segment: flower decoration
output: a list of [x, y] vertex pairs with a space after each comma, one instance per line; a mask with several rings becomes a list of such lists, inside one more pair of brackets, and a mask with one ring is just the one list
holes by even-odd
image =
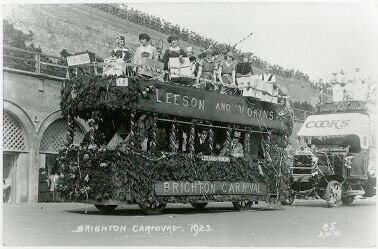
[[150, 94], [154, 92], [155, 91], [155, 87], [152, 85], [148, 86], [146, 86], [142, 91], [142, 96], [143, 98], [147, 98], [149, 95]]

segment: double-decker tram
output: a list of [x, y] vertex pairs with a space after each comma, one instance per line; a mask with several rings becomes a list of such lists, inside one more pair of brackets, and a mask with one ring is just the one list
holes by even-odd
[[[173, 80], [162, 80], [158, 62], [148, 62], [140, 64], [118, 63], [124, 73], [116, 75], [100, 73], [77, 75], [68, 79], [64, 84], [61, 97], [61, 108], [70, 128], [67, 132], [67, 146], [59, 153], [60, 177], [58, 187], [61, 197], [66, 200], [93, 204], [100, 210], [105, 212], [112, 211], [120, 204], [137, 204], [145, 214], [160, 214], [167, 203], [189, 203], [196, 209], [204, 209], [208, 202], [232, 202], [237, 211], [251, 208], [252, 204], [259, 201], [274, 202], [284, 198], [280, 187], [290, 172], [286, 157], [285, 151], [292, 128], [292, 111], [283, 101], [270, 101], [250, 96], [242, 96], [243, 89], [240, 85], [228, 94], [223, 94], [211, 87], [217, 82], [210, 84], [210, 88], [202, 89], [189, 77], [177, 77]], [[87, 121], [89, 128], [81, 144], [74, 144], [73, 121], [77, 118]], [[246, 90], [265, 91], [255, 85]], [[100, 64], [106, 70], [115, 63]]]

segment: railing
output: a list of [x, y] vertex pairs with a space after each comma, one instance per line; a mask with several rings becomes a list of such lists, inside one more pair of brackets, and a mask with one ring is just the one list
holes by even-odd
[[[3, 46], [3, 60], [4, 70], [33, 76], [52, 79], [57, 80], [64, 80], [68, 77], [67, 71], [68, 67], [65, 60], [59, 57], [44, 54], [33, 51], [7, 46]], [[294, 112], [294, 117], [295, 121], [300, 122], [304, 122], [307, 116], [314, 114], [312, 112], [299, 109], [293, 108]], [[103, 63], [96, 63], [96, 72], [100, 71], [101, 74]]]
[[59, 57], [47, 55], [33, 51], [23, 49], [7, 46], [3, 46], [3, 70], [8, 71], [15, 72], [43, 78], [47, 78], [57, 80], [62, 80], [66, 79], [68, 65], [67, 67], [65, 60]]

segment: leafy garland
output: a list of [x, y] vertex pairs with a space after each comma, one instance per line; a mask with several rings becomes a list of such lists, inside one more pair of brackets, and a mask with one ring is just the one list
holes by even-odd
[[[233, 182], [237, 181], [258, 182], [269, 184], [270, 180], [270, 173], [265, 175], [259, 175], [257, 163], [251, 159], [235, 158], [231, 158], [230, 162], [217, 163], [204, 161], [189, 154], [172, 154], [164, 155], [160, 152], [143, 153], [143, 154], [129, 148], [125, 150], [110, 150], [93, 148], [89, 149], [79, 146], [74, 146], [63, 149], [60, 153], [57, 160], [61, 166], [61, 175], [58, 184], [58, 188], [63, 198], [75, 200], [81, 200], [90, 199], [100, 201], [111, 199], [125, 202], [133, 200], [139, 203], [147, 201], [156, 198], [153, 193], [153, 184], [158, 181], [229, 181]], [[263, 165], [263, 170], [269, 173], [269, 165]], [[268, 187], [274, 187], [274, 185]]]
[[115, 116], [120, 115], [124, 111], [135, 109], [139, 100], [142, 96], [143, 91], [137, 82], [137, 77], [132, 77], [128, 78], [128, 87], [117, 87], [116, 82], [117, 76], [109, 76], [105, 77], [99, 76], [86, 76], [84, 75], [65, 82], [61, 92], [61, 101], [60, 105], [63, 115], [67, 116], [69, 113], [74, 116], [78, 116], [86, 120], [92, 118], [92, 113], [95, 111], [99, 111], [103, 115], [107, 114]]
[[[276, 130], [267, 135], [263, 135], [264, 160], [257, 160], [249, 157], [241, 158], [231, 158], [229, 163], [224, 162], [220, 163], [202, 161], [188, 153], [163, 154], [157, 151], [141, 151], [139, 147], [122, 146], [115, 149], [107, 149], [105, 145], [119, 127], [119, 123], [125, 123], [135, 111], [140, 98], [145, 98], [153, 91], [153, 87], [140, 88], [137, 78], [129, 78], [129, 84], [128, 88], [116, 86], [116, 77], [111, 76], [106, 78], [99, 76], [82, 76], [66, 82], [62, 90], [61, 108], [64, 115], [70, 117], [79, 117], [97, 125], [90, 125], [91, 129], [80, 146], [70, 144], [61, 150], [57, 159], [61, 168], [61, 172], [57, 188], [63, 198], [73, 200], [82, 201], [88, 199], [99, 201], [112, 200], [141, 203], [158, 201], [160, 197], [154, 196], [153, 184], [159, 181], [232, 181], [261, 182], [267, 184], [270, 194], [281, 191], [281, 182], [285, 182], [289, 177], [289, 164], [285, 157], [285, 148], [288, 143], [288, 138], [291, 133], [293, 118], [291, 109], [287, 107], [278, 113], [285, 130]], [[203, 197], [177, 197], [175, 201], [188, 202], [197, 198], [209, 200], [216, 197], [201, 196]], [[224, 196], [228, 200], [236, 197]]]

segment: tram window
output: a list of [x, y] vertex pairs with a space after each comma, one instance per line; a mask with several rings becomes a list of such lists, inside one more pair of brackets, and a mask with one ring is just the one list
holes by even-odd
[[211, 153], [209, 139], [210, 134], [208, 129], [200, 129], [197, 133], [195, 139], [195, 152], [199, 154], [200, 153], [204, 155], [210, 155]]
[[214, 144], [213, 153], [216, 155], [220, 155], [220, 154], [222, 150], [225, 145], [226, 137], [226, 131], [225, 129], [215, 128], [213, 129], [214, 135]]
[[169, 123], [165, 122], [157, 122], [156, 137], [156, 148], [158, 151], [169, 152], [170, 152], [169, 142], [169, 138], [170, 128]]
[[176, 137], [178, 145], [178, 151], [187, 153], [190, 151], [189, 148], [189, 139], [190, 127], [189, 125], [181, 124], [177, 126], [176, 133]]
[[349, 146], [349, 152], [354, 153], [359, 153], [361, 150], [360, 142], [361, 142], [358, 136], [354, 135], [347, 135], [349, 136], [345, 136], [342, 141], [342, 146], [345, 147]]
[[264, 157], [263, 154], [261, 143], [261, 141], [262, 135], [258, 133], [251, 133], [250, 136], [250, 156], [253, 158], [258, 158], [260, 159]]
[[216, 154], [220, 156], [224, 156], [243, 157], [244, 155], [244, 137], [242, 132], [238, 131], [234, 131], [231, 135], [230, 147], [228, 151], [227, 148], [227, 139], [226, 130], [219, 130], [219, 131], [215, 133], [215, 141], [214, 154]]

